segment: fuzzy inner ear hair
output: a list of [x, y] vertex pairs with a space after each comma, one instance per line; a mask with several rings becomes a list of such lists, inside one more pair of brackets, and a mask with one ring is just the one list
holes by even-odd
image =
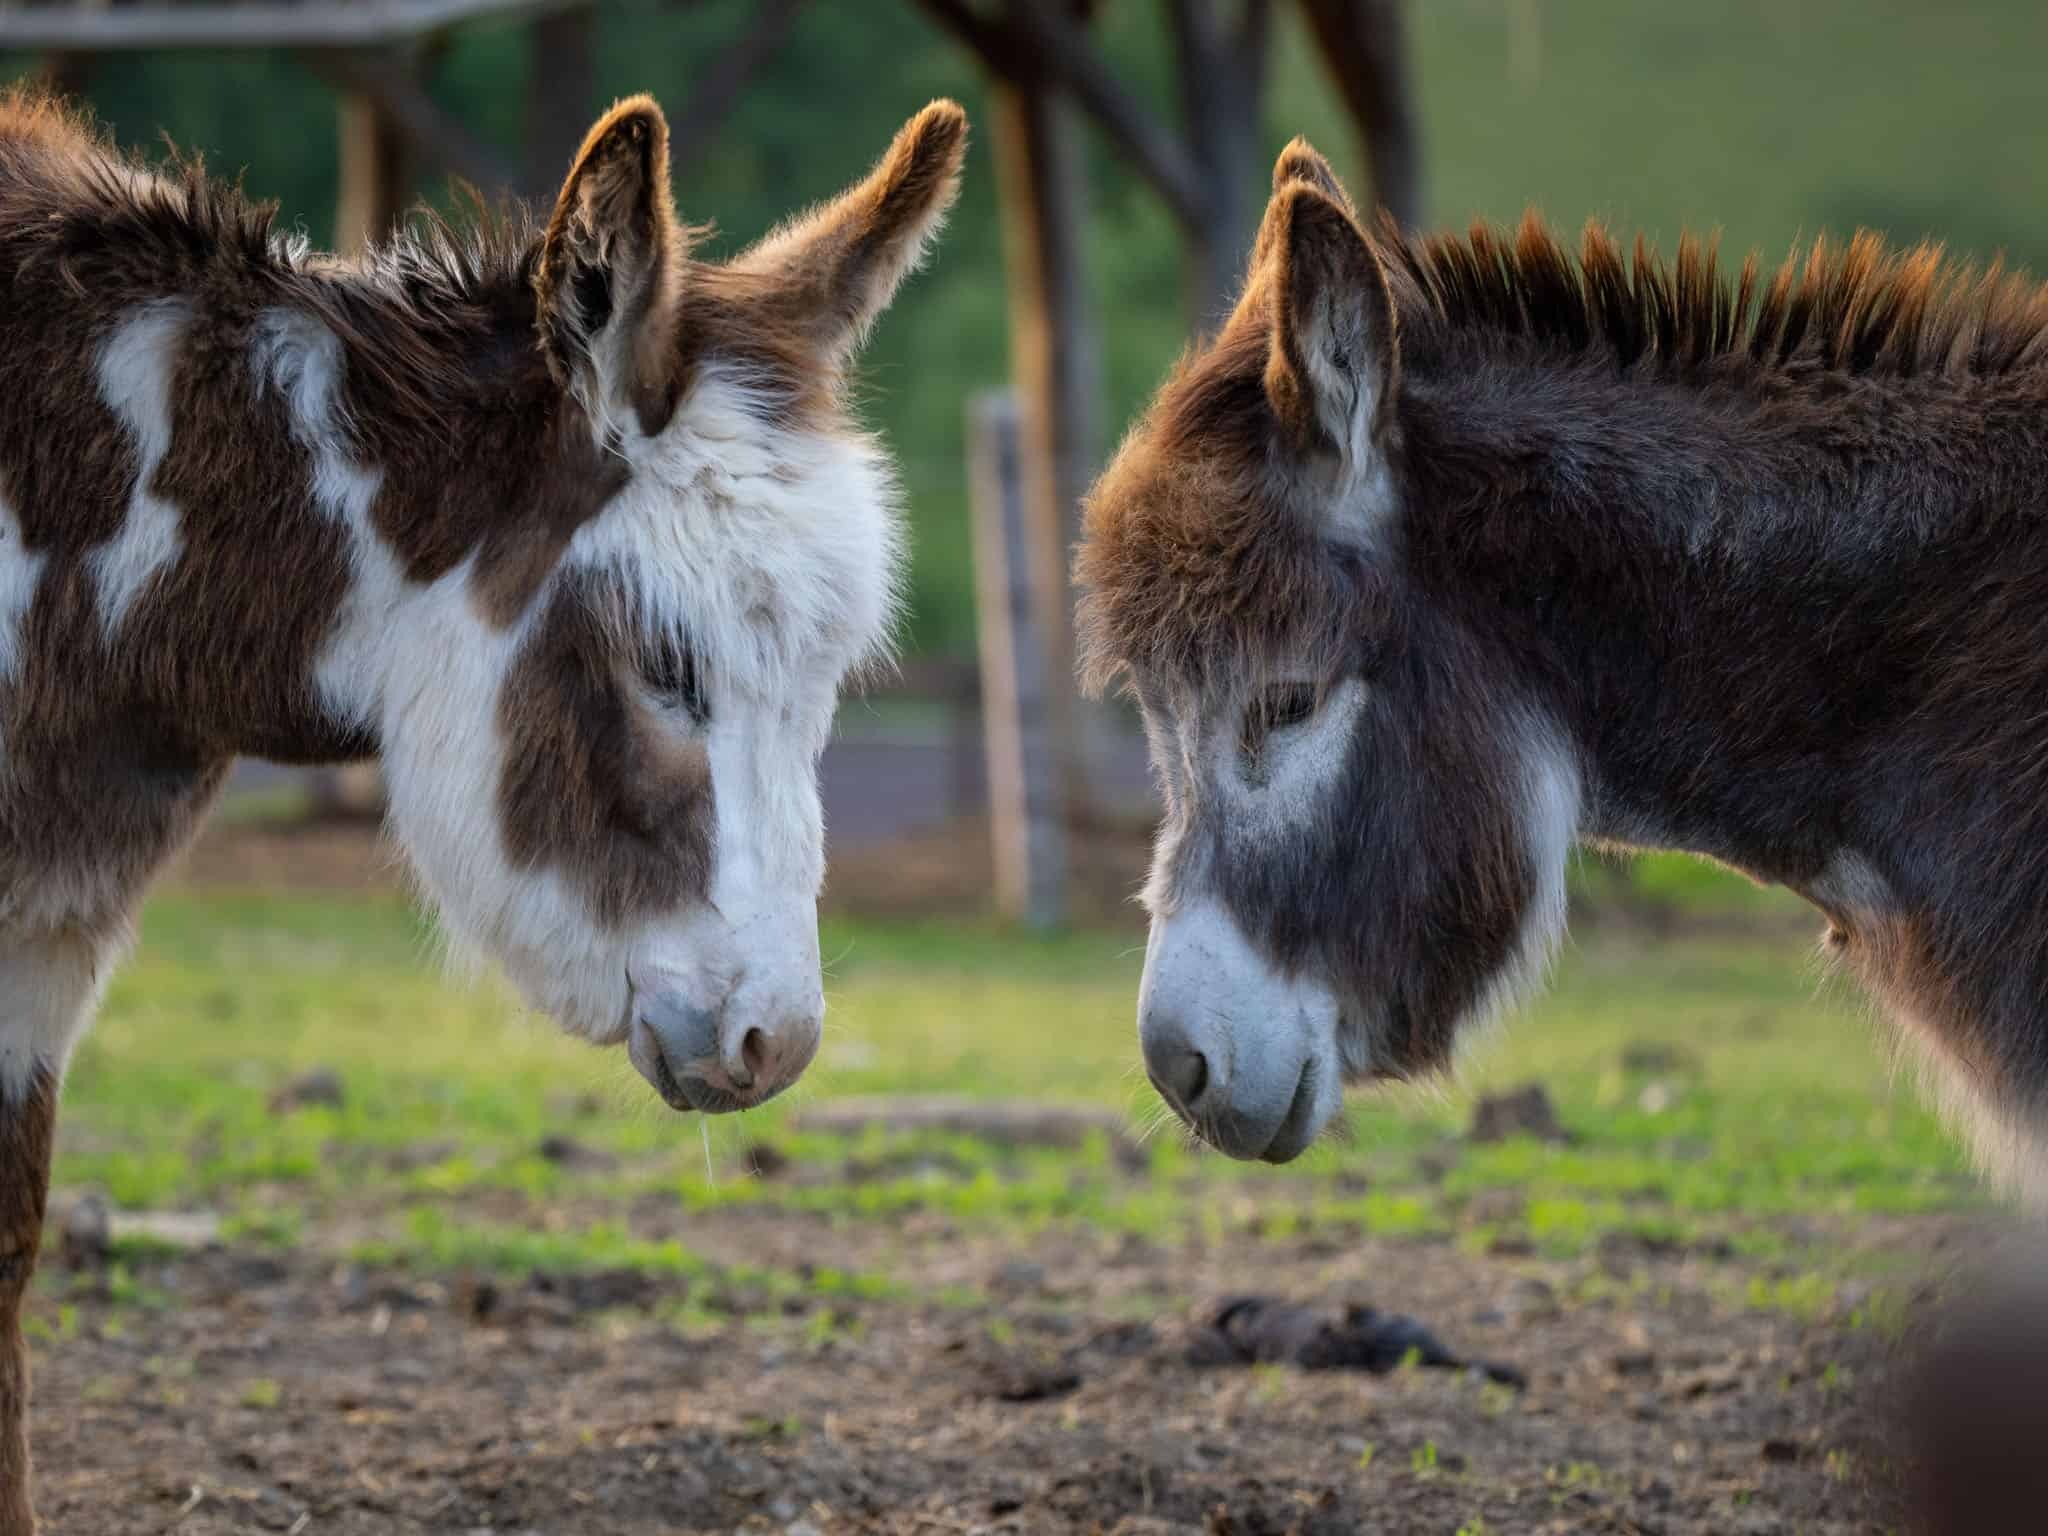
[[868, 176], [838, 197], [792, 220], [734, 260], [734, 267], [761, 276], [781, 309], [828, 365], [839, 365], [858, 347], [905, 277], [918, 266], [957, 194], [969, 129], [964, 111], [951, 100], [934, 101], [904, 125]]
[[658, 105], [645, 95], [619, 102], [590, 129], [565, 181], [545, 235], [535, 280], [542, 343], [556, 377], [606, 420], [631, 410], [645, 433], [658, 432], [673, 411], [680, 364], [678, 334], [688, 259], [687, 233], [677, 219], [669, 183], [668, 128]]

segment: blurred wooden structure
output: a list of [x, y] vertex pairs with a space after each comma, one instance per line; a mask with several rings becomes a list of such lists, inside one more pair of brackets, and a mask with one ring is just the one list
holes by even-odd
[[1050, 467], [1029, 449], [1018, 403], [1008, 391], [993, 391], [972, 400], [967, 420], [982, 699], [996, 901], [1000, 914], [1045, 930], [1063, 922], [1068, 803], [1058, 745], [1063, 739], [1049, 719], [1072, 689], [1060, 664], [1068, 647], [1050, 642], [1046, 630], [1066, 628], [1057, 600], [1062, 583], [1046, 580], [1043, 539], [1034, 539], [1032, 480]]
[[[1218, 324], [1238, 286], [1265, 196], [1264, 104], [1276, 10], [1273, 0], [1161, 0], [1173, 58], [1179, 122], [1163, 119], [1135, 83], [1122, 79], [1089, 34], [1098, 0], [914, 0], [978, 58], [992, 85], [992, 136], [1001, 202], [1009, 289], [1012, 367], [1022, 449], [1033, 464], [1020, 476], [1028, 519], [1020, 562], [979, 583], [985, 605], [992, 589], [1023, 602], [1013, 583], [1027, 582], [1050, 691], [1031, 718], [1051, 758], [1066, 816], [1084, 821], [1100, 809], [1088, 773], [1090, 730], [1108, 723], [1079, 699], [1070, 681], [1072, 596], [1065, 555], [1078, 536], [1078, 510], [1101, 453], [1101, 360], [1087, 300], [1085, 160], [1076, 130], [1083, 122], [1097, 130], [1158, 194], [1183, 230], [1189, 329], [1198, 335]], [[1369, 171], [1369, 197], [1404, 222], [1414, 222], [1421, 201], [1416, 119], [1406, 71], [1403, 0], [1299, 0], [1307, 27], [1357, 125]], [[1003, 830], [1001, 796], [993, 796], [999, 872], [1022, 833]], [[986, 688], [991, 714], [1012, 704]], [[1003, 734], [990, 723], [991, 747]]]

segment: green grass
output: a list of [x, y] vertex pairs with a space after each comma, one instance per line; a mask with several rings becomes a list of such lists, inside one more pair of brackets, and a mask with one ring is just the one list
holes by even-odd
[[[442, 978], [429, 929], [396, 898], [168, 892], [151, 904], [137, 956], [119, 975], [67, 1083], [58, 1181], [103, 1186], [121, 1206], [214, 1205], [242, 1242], [318, 1243], [330, 1211], [385, 1211], [360, 1255], [437, 1267], [640, 1266], [684, 1272], [699, 1260], [677, 1245], [635, 1234], [626, 1217], [634, 1200], [672, 1197], [678, 1212], [767, 1203], [857, 1222], [928, 1210], [970, 1226], [1021, 1232], [1064, 1221], [1161, 1238], [1326, 1230], [1582, 1253], [1618, 1233], [1653, 1244], [1714, 1240], [1782, 1268], [1800, 1259], [1774, 1223], [1953, 1207], [1978, 1197], [1952, 1144], [1893, 1074], [1856, 1002], [1819, 985], [1800, 925], [1781, 939], [1736, 933], [1656, 941], [1602, 931], [1568, 950], [1550, 994], [1479, 1049], [1457, 1086], [1355, 1095], [1344, 1135], [1284, 1169], [1244, 1166], [1193, 1150], [1170, 1128], [1147, 1139], [1136, 1175], [1104, 1136], [1072, 1150], [1003, 1148], [957, 1134], [827, 1136], [791, 1125], [803, 1104], [851, 1092], [1026, 1096], [1107, 1105], [1140, 1128], [1159, 1112], [1137, 1069], [1131, 1014], [1142, 954], [1130, 933], [1033, 938], [973, 924], [828, 924], [831, 1012], [819, 1061], [789, 1100], [735, 1119], [679, 1119], [663, 1109], [622, 1058], [565, 1039], [488, 986], [468, 990]], [[1461, 1138], [1472, 1093], [1535, 1079], [1545, 1084], [1573, 1140], [1470, 1145]], [[273, 1113], [270, 1097], [292, 1074], [318, 1066], [337, 1070], [347, 1087], [343, 1105]], [[815, 1178], [761, 1180], [738, 1171], [742, 1147], [767, 1140]], [[1689, 903], [1754, 915], [1761, 897], [1716, 875]], [[562, 1131], [605, 1157], [565, 1168], [538, 1155], [545, 1134]], [[506, 1227], [504, 1203], [575, 1213], [543, 1231]], [[1810, 1296], [1765, 1290], [1754, 1304], [1808, 1305]], [[499, 1216], [470, 1213], [489, 1194]]]

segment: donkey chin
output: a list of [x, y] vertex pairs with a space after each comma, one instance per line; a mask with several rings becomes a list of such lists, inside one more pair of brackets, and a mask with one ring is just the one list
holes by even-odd
[[1140, 1039], [1149, 1078], [1169, 1105], [1204, 1141], [1233, 1157], [1279, 1163], [1293, 1159], [1310, 1145], [1339, 1111], [1347, 1069], [1341, 1051], [1343, 1009], [1334, 992], [1308, 977], [1283, 974], [1257, 952], [1236, 922], [1219, 907], [1206, 901], [1153, 920], [1139, 1001]]

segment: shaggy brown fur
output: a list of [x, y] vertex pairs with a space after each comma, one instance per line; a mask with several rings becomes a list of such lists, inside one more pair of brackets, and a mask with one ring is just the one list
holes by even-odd
[[[1347, 765], [1297, 831], [1247, 848], [1200, 818], [1165, 842], [1154, 889], [1201, 877], [1283, 972], [1325, 975], [1359, 1017], [1382, 1014], [1399, 1072], [1445, 1060], [1458, 999], [1484, 995], [1519, 927], [1513, 821], [1577, 788], [1576, 831], [1597, 841], [1690, 849], [1804, 893], [1830, 915], [1839, 950], [1932, 1058], [1986, 1165], [2041, 1195], [2048, 1070], [2048, 721], [2024, 702], [2048, 686], [2048, 290], [1997, 267], [1978, 275], [1927, 246], [1891, 253], [1872, 235], [1816, 244], [1767, 277], [1754, 259], [1724, 279], [1709, 246], [1687, 239], [1670, 265], [1590, 228], [1576, 257], [1539, 224], [1426, 238], [1360, 230], [1310, 150], [1286, 155], [1240, 304], [1214, 344], [1183, 358], [1091, 497], [1077, 569], [1086, 673], [1098, 685], [1127, 674], [1146, 703], [1205, 721], [1256, 706], [1274, 674], [1362, 679], [1368, 700]], [[1377, 365], [1390, 388], [1364, 450], [1302, 432], [1291, 392], [1286, 299], [1302, 265], [1286, 244], [1304, 197], [1319, 200], [1317, 261], [1352, 264], [1352, 315], [1394, 314]], [[1347, 395], [1346, 351], [1324, 332], [1325, 394]], [[1545, 765], [1548, 801], [1519, 782], [1525, 762]]]
[[[1476, 223], [1466, 235], [1411, 236], [1384, 222], [1370, 236], [1397, 320], [1386, 358], [1427, 367], [1453, 354], [1520, 344], [1537, 356], [1604, 362], [1635, 377], [1679, 377], [1752, 392], [1786, 388], [1818, 374], [1904, 379], [1994, 377], [2048, 364], [2048, 287], [1995, 263], [1981, 274], [1929, 243], [1894, 252], [1867, 231], [1842, 244], [1821, 237], [1764, 281], [1754, 252], [1730, 284], [1711, 245], [1688, 236], [1667, 264], [1638, 236], [1630, 252], [1596, 221], [1585, 226], [1577, 259], [1532, 210], [1513, 233]], [[1096, 490], [1076, 568], [1080, 605], [1082, 674], [1093, 689], [1107, 688], [1125, 663], [1194, 676], [1261, 668], [1272, 656], [1311, 650], [1336, 664], [1374, 631], [1372, 582], [1361, 593], [1313, 527], [1267, 516], [1270, 502], [1286, 493], [1271, 434], [1278, 410], [1265, 387], [1279, 302], [1270, 242], [1284, 223], [1268, 217], [1237, 309], [1212, 346], [1184, 355], [1133, 437], [1143, 456], [1119, 460]], [[1276, 165], [1275, 188], [1307, 184], [1350, 206], [1321, 157], [1296, 141]], [[1362, 595], [1369, 607], [1338, 622], [1340, 633], [1314, 632]], [[1126, 481], [1149, 487], [1141, 505], [1120, 497]]]

